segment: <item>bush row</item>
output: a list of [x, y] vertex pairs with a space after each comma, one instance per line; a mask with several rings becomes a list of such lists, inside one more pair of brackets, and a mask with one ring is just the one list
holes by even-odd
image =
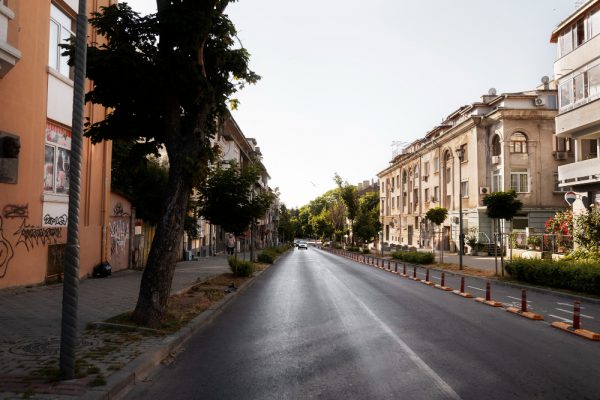
[[256, 259], [260, 262], [270, 264], [274, 262], [277, 257], [290, 249], [290, 245], [281, 245], [283, 246], [270, 247], [263, 249]]
[[228, 262], [229, 266], [234, 276], [241, 277], [251, 277], [255, 270], [255, 264], [248, 260], [238, 259], [232, 256], [228, 256]]
[[430, 252], [406, 251], [397, 251], [391, 254], [393, 259], [401, 260], [407, 262], [422, 264], [431, 264], [434, 260], [434, 254]]
[[518, 259], [506, 264], [506, 271], [514, 278], [525, 282], [557, 288], [565, 289], [593, 294], [600, 295], [600, 264], [587, 262], [572, 262], [562, 260]]

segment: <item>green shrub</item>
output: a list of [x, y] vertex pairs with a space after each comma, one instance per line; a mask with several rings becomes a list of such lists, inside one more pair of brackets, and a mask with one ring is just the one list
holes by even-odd
[[506, 271], [514, 278], [525, 282], [547, 286], [555, 288], [565, 289], [592, 294], [600, 295], [600, 264], [591, 262], [560, 260], [518, 259], [511, 262], [506, 265]]
[[406, 251], [397, 251], [392, 254], [392, 258], [412, 263], [425, 264], [431, 264], [434, 260], [434, 254], [430, 252]]
[[357, 246], [347, 246], [347, 251], [354, 252], [360, 252], [360, 248]]
[[234, 257], [230, 256], [228, 259], [228, 263], [233, 274], [238, 277], [249, 277], [253, 274], [255, 269], [255, 265], [251, 261], [238, 259]]
[[262, 263], [272, 264], [274, 261], [277, 255], [276, 253], [272, 252], [264, 251], [263, 249], [263, 252], [262, 252], [258, 255], [257, 260]]
[[370, 252], [369, 248], [366, 248], [366, 247], [362, 249], [362, 253], [365, 254], [371, 254], [371, 250]]

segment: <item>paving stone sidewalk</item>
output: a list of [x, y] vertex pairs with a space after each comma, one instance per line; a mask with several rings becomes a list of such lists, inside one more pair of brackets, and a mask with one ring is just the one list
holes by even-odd
[[[125, 270], [114, 274], [110, 278], [82, 280], [79, 287], [79, 300], [78, 321], [79, 343], [77, 351], [78, 368], [87, 376], [80, 379], [48, 385], [48, 377], [55, 373], [59, 353], [62, 294], [62, 284], [28, 288], [0, 290], [0, 399], [69, 399], [78, 398], [94, 385], [100, 385], [112, 374], [118, 371], [147, 350], [157, 346], [167, 339], [163, 336], [138, 332], [120, 333], [85, 329], [88, 323], [101, 321], [135, 308], [142, 271]], [[229, 271], [225, 255], [177, 263], [172, 286], [172, 293], [185, 289], [194, 283]]]

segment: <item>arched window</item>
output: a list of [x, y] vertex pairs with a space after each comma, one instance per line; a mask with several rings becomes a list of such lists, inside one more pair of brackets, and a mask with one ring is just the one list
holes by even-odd
[[527, 136], [524, 134], [520, 132], [515, 132], [517, 133], [512, 134], [510, 140], [510, 152], [513, 153], [527, 153]]
[[500, 156], [501, 154], [501, 146], [500, 139], [499, 135], [495, 135], [492, 140], [492, 155], [495, 156]]

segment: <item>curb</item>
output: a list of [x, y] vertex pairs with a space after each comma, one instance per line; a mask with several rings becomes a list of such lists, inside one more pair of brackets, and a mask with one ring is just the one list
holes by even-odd
[[[149, 376], [162, 361], [180, 348], [198, 331], [213, 321], [238, 294], [243, 292], [255, 282], [260, 275], [278, 262], [286, 253], [279, 257], [271, 264], [263, 270], [255, 274], [252, 279], [244, 283], [234, 292], [230, 293], [193, 319], [177, 332], [164, 338], [163, 344], [151, 349], [131, 362], [124, 368], [108, 377], [106, 385], [102, 387], [91, 388], [79, 398], [86, 400], [110, 400], [119, 398], [125, 394], [129, 388]], [[193, 285], [173, 293], [179, 295], [198, 283], [196, 281]]]

